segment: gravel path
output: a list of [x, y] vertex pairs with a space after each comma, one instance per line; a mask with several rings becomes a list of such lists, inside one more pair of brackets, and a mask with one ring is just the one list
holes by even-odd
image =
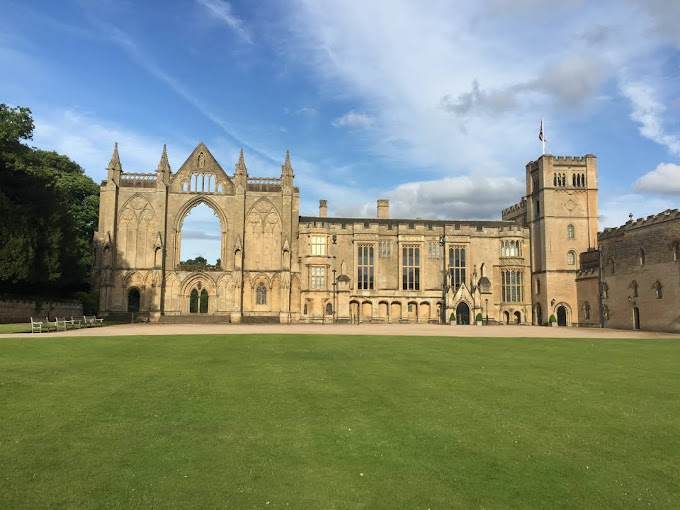
[[[295, 324], [291, 325], [275, 324], [249, 325], [235, 324], [124, 324], [102, 327], [45, 333], [41, 336], [50, 337], [58, 336], [73, 337], [150, 335], [243, 334], [286, 334], [301, 335], [305, 334], [418, 336], [485, 337], [580, 338], [635, 338], [639, 339], [660, 338], [671, 338], [680, 339], [680, 334], [608, 329], [551, 327], [515, 326], [446, 326], [426, 324], [363, 324], [359, 325], [339, 324]], [[0, 338], [38, 336], [30, 333], [2, 334]]]

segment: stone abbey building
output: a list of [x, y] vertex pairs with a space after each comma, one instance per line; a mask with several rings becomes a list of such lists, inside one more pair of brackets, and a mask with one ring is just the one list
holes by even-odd
[[[598, 324], [579, 315], [578, 279], [584, 289], [592, 284], [580, 268], [580, 253], [597, 249], [598, 218], [596, 157], [541, 157], [526, 166], [526, 196], [517, 204], [503, 211], [499, 221], [403, 219], [390, 217], [388, 200], [378, 200], [376, 218], [327, 217], [327, 202], [321, 199], [318, 216], [299, 216], [299, 193], [288, 153], [279, 177], [250, 177], [242, 151], [233, 173], [229, 176], [201, 142], [175, 174], [170, 170], [165, 147], [155, 173], [130, 173], [123, 171], [116, 145], [108, 169], [107, 180], [102, 183], [93, 280], [99, 295], [102, 314], [132, 311], [147, 312], [153, 320], [171, 316], [196, 317], [208, 315], [223, 322], [405, 322], [438, 323], [453, 320], [460, 324], [473, 324], [478, 318], [493, 323], [548, 324], [552, 315], [560, 325]], [[220, 265], [192, 267], [179, 263], [183, 221], [192, 208], [203, 202], [218, 216], [222, 229]]]

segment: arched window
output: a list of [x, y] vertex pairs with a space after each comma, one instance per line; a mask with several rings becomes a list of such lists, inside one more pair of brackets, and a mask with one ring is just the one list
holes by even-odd
[[680, 261], [680, 242], [676, 241], [673, 246], [673, 260], [676, 262]]
[[537, 295], [540, 294], [541, 290], [541, 287], [540, 280], [537, 279], [536, 282], [536, 293]]
[[190, 294], [190, 307], [189, 312], [192, 313], [198, 313], [198, 293], [197, 289], [193, 289]]
[[184, 181], [183, 183], [182, 181], [182, 192], [187, 192], [188, 190], [188, 182]]
[[657, 299], [661, 299], [662, 297], [662, 285], [658, 279], [654, 284], [653, 287], [655, 291], [655, 294]]
[[567, 235], [568, 239], [574, 239], [575, 237], [575, 230], [574, 225], [570, 224], [567, 227]]
[[572, 176], [572, 186], [576, 187], [577, 185], [577, 176], [578, 175], [574, 174]]
[[327, 303], [326, 308], [326, 315], [332, 315], [332, 307], [331, 303]]
[[567, 264], [570, 265], [575, 265], [575, 252], [571, 251], [570, 250], [567, 254]]
[[305, 302], [303, 309], [303, 315], [307, 315], [308, 313], [308, 306]]
[[203, 289], [200, 294], [200, 310], [199, 308], [200, 313], [208, 313], [208, 305], [209, 299], [208, 292], [204, 289]]
[[638, 297], [638, 285], [636, 281], [634, 279], [629, 286], [632, 292], [632, 297]]
[[614, 274], [615, 272], [615, 261], [612, 256], [609, 260], [609, 265], [611, 274]]
[[217, 193], [222, 193], [223, 191], [223, 185], [221, 182], [217, 184]]
[[608, 299], [608, 287], [607, 283], [603, 283], [602, 286], [602, 298], [604, 299]]
[[646, 254], [644, 249], [642, 248], [640, 248], [639, 253], [639, 262], [640, 266], [643, 266], [645, 264], [646, 260]]
[[267, 303], [267, 291], [265, 286], [264, 283], [260, 282], [257, 288], [256, 293], [256, 301], [257, 305], [266, 305]]

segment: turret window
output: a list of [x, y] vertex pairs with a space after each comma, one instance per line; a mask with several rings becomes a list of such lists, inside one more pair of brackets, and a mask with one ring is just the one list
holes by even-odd
[[567, 265], [575, 265], [576, 261], [576, 257], [575, 252], [571, 251], [570, 250], [567, 254]]
[[646, 263], [646, 254], [644, 249], [642, 248], [640, 248], [639, 253], [639, 265], [642, 266]]
[[571, 224], [567, 226], [567, 238], [570, 239], [574, 239], [575, 237], [575, 230], [574, 225]]

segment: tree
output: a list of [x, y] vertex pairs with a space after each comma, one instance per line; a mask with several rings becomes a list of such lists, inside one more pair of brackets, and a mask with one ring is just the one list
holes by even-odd
[[66, 156], [28, 147], [21, 142], [32, 139], [33, 123], [30, 110], [22, 107], [12, 108], [0, 103], [0, 217], [4, 219], [0, 223], [0, 289], [18, 293], [36, 293], [69, 296], [75, 291], [88, 289], [92, 263], [93, 237], [98, 215], [98, 186], [84, 172], [82, 168]]

